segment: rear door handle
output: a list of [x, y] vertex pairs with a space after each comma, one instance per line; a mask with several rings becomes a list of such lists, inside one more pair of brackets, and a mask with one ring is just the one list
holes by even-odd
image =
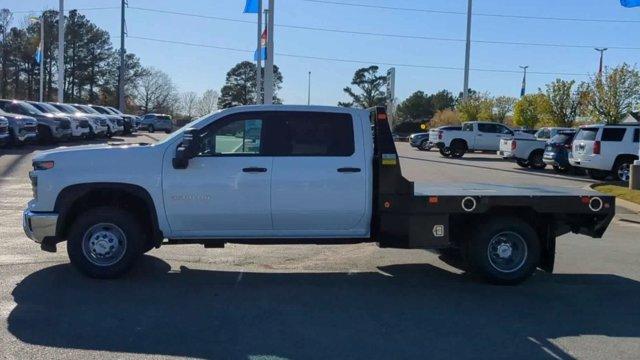
[[267, 170], [266, 168], [258, 167], [249, 167], [241, 169], [243, 172], [252, 173], [262, 173], [267, 172]]
[[344, 167], [342, 168], [338, 168], [337, 171], [341, 173], [353, 173], [360, 172], [361, 170], [360, 168], [350, 167]]

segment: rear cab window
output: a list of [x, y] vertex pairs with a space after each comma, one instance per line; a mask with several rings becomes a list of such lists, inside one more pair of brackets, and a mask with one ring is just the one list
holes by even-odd
[[494, 124], [483, 123], [479, 123], [478, 125], [478, 129], [480, 132], [487, 133], [498, 133], [498, 127]]
[[469, 123], [465, 124], [464, 124], [462, 128], [462, 131], [474, 131], [474, 127], [473, 124]]
[[353, 155], [355, 151], [353, 120], [350, 114], [342, 113], [307, 112], [275, 112], [271, 113], [269, 147], [266, 151], [274, 156], [315, 156], [338, 157], [348, 157]]

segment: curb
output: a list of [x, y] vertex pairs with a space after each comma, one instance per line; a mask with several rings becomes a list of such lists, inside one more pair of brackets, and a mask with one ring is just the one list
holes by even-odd
[[[635, 213], [640, 214], [640, 205], [634, 203], [620, 198], [616, 196], [616, 206], [619, 206]], [[599, 191], [593, 187], [598, 185], [600, 184], [591, 184], [584, 188], [590, 190], [597, 191]]]

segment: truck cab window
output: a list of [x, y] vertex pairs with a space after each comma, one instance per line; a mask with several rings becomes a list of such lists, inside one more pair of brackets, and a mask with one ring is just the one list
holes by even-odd
[[292, 112], [274, 113], [276, 129], [273, 130], [272, 141], [273, 151], [276, 156], [350, 156], [355, 152], [354, 140], [353, 121], [350, 115], [337, 113]]
[[473, 124], [464, 124], [462, 130], [465, 131], [473, 131]]
[[202, 147], [199, 156], [250, 155], [260, 154], [261, 144], [262, 120], [236, 120], [219, 127], [214, 126], [204, 133], [202, 137]]
[[495, 124], [481, 123], [478, 124], [478, 129], [480, 132], [487, 133], [499, 133], [498, 128]]

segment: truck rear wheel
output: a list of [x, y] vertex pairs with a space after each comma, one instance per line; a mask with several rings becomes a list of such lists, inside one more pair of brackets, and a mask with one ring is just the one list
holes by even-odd
[[439, 149], [440, 154], [444, 157], [450, 157], [451, 155], [451, 149], [448, 147], [443, 147]]
[[80, 215], [74, 222], [69, 233], [67, 248], [68, 254], [72, 264], [85, 275], [94, 278], [118, 278], [127, 272], [142, 253], [143, 235], [141, 227], [133, 214], [117, 208], [107, 207], [92, 208]]
[[481, 225], [469, 244], [467, 250], [467, 255], [472, 269], [491, 283], [503, 285], [515, 285], [525, 280], [533, 274], [540, 261], [540, 243], [538, 235], [530, 225], [518, 218], [510, 217], [498, 217]]
[[517, 160], [516, 161], [517, 165], [523, 168], [528, 168], [529, 166], [529, 162], [525, 160], [521, 160], [519, 159]]
[[467, 150], [467, 146], [465, 142], [458, 140], [459, 141], [454, 140], [451, 145], [451, 157], [454, 158], [459, 158], [463, 157]]
[[540, 170], [545, 168], [546, 167], [546, 163], [544, 163], [543, 158], [543, 151], [538, 150], [530, 154], [528, 161], [529, 164], [532, 169], [536, 169]]

